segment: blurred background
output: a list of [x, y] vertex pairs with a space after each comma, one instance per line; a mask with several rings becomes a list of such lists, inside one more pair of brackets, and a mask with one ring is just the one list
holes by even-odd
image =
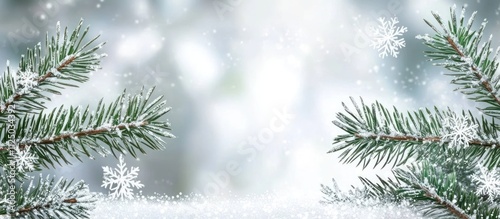
[[[139, 180], [146, 186], [141, 190], [145, 195], [161, 194], [174, 195], [194, 192], [212, 196], [235, 194], [261, 194], [269, 192], [319, 197], [319, 184], [330, 184], [332, 177], [336, 179], [340, 187], [345, 189], [358, 184], [357, 176], [389, 175], [388, 170], [365, 169], [339, 163], [336, 154], [327, 154], [335, 136], [342, 132], [332, 124], [336, 113], [342, 111], [341, 102], [348, 102], [350, 97], [362, 97], [366, 103], [379, 101], [388, 107], [395, 105], [401, 110], [413, 110], [422, 107], [450, 107], [455, 110], [476, 108], [474, 104], [455, 92], [443, 70], [426, 61], [423, 52], [427, 48], [414, 36], [432, 32], [422, 19], [433, 21], [430, 11], [437, 11], [447, 18], [450, 5], [467, 6], [467, 16], [477, 9], [477, 24], [485, 18], [489, 20], [487, 32], [498, 39], [500, 3], [478, 1], [410, 1], [394, 0], [376, 1], [346, 0], [271, 0], [147, 0], [125, 1], [95, 0], [84, 1], [70, 0], [16, 1], [1, 0], [0, 5], [0, 60], [9, 60], [13, 67], [26, 49], [45, 39], [45, 33], [54, 34], [57, 21], [71, 30], [82, 17], [91, 28], [91, 36], [101, 35], [99, 40], [107, 42], [101, 52], [109, 54], [103, 61], [102, 69], [94, 73], [89, 82], [76, 89], [69, 89], [47, 106], [72, 105], [95, 105], [100, 98], [111, 101], [125, 89], [130, 92], [138, 92], [142, 86], [157, 87], [155, 94], [165, 96], [173, 110], [164, 117], [171, 122], [176, 139], [167, 139], [166, 149], [162, 151], [150, 151], [136, 160], [130, 156], [126, 157], [127, 166], [140, 166]], [[397, 57], [380, 58], [377, 51], [369, 46], [369, 28], [380, 17], [398, 17], [401, 25], [409, 29], [404, 35], [406, 45]], [[83, 163], [76, 160], [70, 165], [43, 172], [87, 181], [92, 191], [105, 192], [100, 186], [102, 182], [102, 166], [116, 166], [118, 161], [113, 157], [96, 157], [95, 161], [85, 158]], [[492, 44], [499, 45], [497, 39]]]

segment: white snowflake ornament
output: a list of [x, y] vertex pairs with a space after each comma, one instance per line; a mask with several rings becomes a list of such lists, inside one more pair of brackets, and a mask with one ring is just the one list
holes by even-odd
[[500, 174], [498, 170], [494, 169], [490, 171], [485, 167], [481, 166], [480, 168], [479, 166], [479, 172], [472, 176], [472, 181], [476, 183], [478, 186], [478, 188], [476, 192], [477, 195], [486, 195], [490, 201], [491, 200], [492, 200], [500, 195]]
[[144, 186], [139, 180], [135, 180], [137, 177], [140, 170], [139, 167], [132, 167], [129, 171], [127, 167], [122, 155], [120, 155], [119, 160], [118, 168], [113, 169], [107, 166], [103, 168], [103, 183], [100, 187], [109, 188], [111, 197], [114, 199], [125, 199], [123, 198], [132, 199], [133, 197], [133, 187], [138, 189]]
[[16, 161], [16, 167], [17, 171], [21, 172], [25, 172], [27, 171], [31, 172], [35, 170], [35, 164], [38, 159], [38, 157], [34, 154], [30, 152], [30, 146], [28, 146], [23, 149], [25, 150], [20, 150], [20, 148], [16, 147], [13, 159]]
[[20, 89], [20, 93], [23, 94], [30, 93], [33, 88], [37, 86], [38, 86], [38, 74], [34, 73], [35, 72], [22, 71], [18, 71], [16, 75], [15, 74], [16, 89]]
[[398, 38], [402, 37], [403, 33], [407, 32], [407, 27], [401, 26], [396, 26], [399, 22], [396, 16], [387, 21], [383, 18], [378, 18], [379, 26], [373, 29], [371, 34], [372, 38], [371, 46], [378, 50], [380, 58], [385, 58], [386, 56], [391, 55], [396, 58], [399, 53], [399, 49], [405, 47], [405, 42], [404, 38]]
[[464, 148], [469, 146], [470, 141], [477, 137], [477, 131], [478, 125], [473, 123], [468, 116], [461, 116], [454, 114], [449, 117], [444, 118], [442, 122], [443, 126], [443, 134], [442, 141], [449, 141], [449, 147], [455, 147]]

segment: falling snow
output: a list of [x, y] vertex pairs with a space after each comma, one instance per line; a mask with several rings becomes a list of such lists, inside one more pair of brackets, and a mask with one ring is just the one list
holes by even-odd
[[107, 166], [103, 168], [102, 166], [104, 175], [103, 179], [103, 183], [100, 187], [109, 188], [110, 192], [110, 196], [114, 199], [125, 199], [123, 198], [131, 199], [133, 196], [133, 187], [138, 189], [144, 186], [139, 180], [134, 180], [138, 177], [139, 167], [132, 167], [129, 171], [127, 167], [122, 155], [120, 155], [119, 160], [118, 168], [113, 169]]
[[399, 22], [396, 16], [387, 21], [383, 18], [378, 18], [379, 26], [373, 29], [371, 46], [378, 50], [380, 58], [384, 58], [387, 56], [391, 55], [396, 58], [399, 53], [399, 49], [405, 47], [405, 42], [404, 38], [400, 38], [403, 34], [403, 33], [407, 32], [407, 28], [403, 26], [396, 26]]
[[473, 123], [469, 117], [467, 116], [453, 114], [452, 116], [446, 118], [442, 120], [443, 126], [443, 137], [442, 139], [444, 142], [449, 141], [449, 147], [453, 147], [464, 148], [469, 146], [469, 142], [474, 139], [477, 135], [477, 131], [478, 125]]

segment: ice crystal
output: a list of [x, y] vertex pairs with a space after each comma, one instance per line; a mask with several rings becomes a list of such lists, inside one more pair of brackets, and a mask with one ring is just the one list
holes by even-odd
[[139, 180], [135, 180], [137, 177], [140, 170], [139, 167], [131, 167], [130, 171], [127, 167], [122, 155], [120, 155], [119, 160], [118, 168], [113, 168], [106, 166], [107, 167], [102, 167], [104, 175], [103, 178], [103, 183], [100, 187], [109, 188], [111, 194], [110, 194], [113, 199], [122, 199], [126, 198], [131, 199], [133, 196], [133, 187], [140, 189], [144, 186]]
[[484, 195], [490, 200], [492, 200], [500, 195], [500, 172], [495, 169], [494, 169], [490, 171], [485, 167], [480, 166], [482, 167], [479, 167], [479, 171], [474, 175], [472, 177], [473, 182], [477, 183], [478, 184], [478, 188], [476, 192], [479, 195]]
[[20, 89], [20, 93], [22, 94], [29, 93], [32, 89], [38, 85], [38, 76], [36, 73], [27, 71], [18, 71], [16, 75], [15, 76], [16, 88]]
[[16, 167], [17, 171], [22, 172], [28, 171], [30, 172], [35, 170], [35, 164], [38, 159], [38, 157], [34, 154], [30, 152], [30, 145], [23, 149], [25, 150], [20, 150], [20, 148], [16, 148], [15, 150], [14, 157], [15, 162], [16, 160], [17, 165]]
[[446, 142], [447, 140], [449, 143], [449, 147], [468, 147], [470, 141], [477, 137], [477, 131], [478, 125], [473, 123], [468, 116], [460, 116], [453, 114], [452, 116], [444, 118], [442, 122], [443, 126], [443, 136], [442, 141]]
[[383, 18], [378, 18], [379, 26], [373, 29], [371, 46], [378, 50], [380, 58], [385, 58], [386, 56], [391, 55], [396, 58], [399, 53], [398, 49], [405, 47], [405, 42], [404, 38], [400, 38], [403, 34], [403, 33], [407, 32], [407, 28], [403, 26], [396, 26], [399, 22], [396, 16], [387, 21]]

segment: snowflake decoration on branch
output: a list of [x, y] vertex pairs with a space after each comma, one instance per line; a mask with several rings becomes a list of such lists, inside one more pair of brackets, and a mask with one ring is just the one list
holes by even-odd
[[402, 26], [400, 27], [396, 26], [399, 22], [396, 16], [387, 21], [383, 18], [379, 18], [378, 21], [380, 23], [378, 27], [373, 28], [371, 46], [378, 50], [380, 58], [385, 58], [386, 56], [391, 55], [396, 58], [399, 53], [398, 49], [405, 47], [405, 42], [404, 38], [398, 38], [403, 35], [403, 33], [407, 32], [407, 27]]
[[120, 153], [118, 168], [113, 169], [107, 166], [103, 167], [103, 183], [100, 187], [109, 188], [111, 192], [110, 196], [114, 199], [122, 199], [126, 198], [131, 199], [133, 198], [132, 186], [138, 189], [144, 186], [139, 180], [135, 180], [137, 177], [140, 170], [139, 167], [132, 167], [129, 171], [127, 167], [122, 155]]
[[38, 157], [34, 154], [30, 152], [30, 146], [28, 146], [23, 150], [19, 150], [21, 149], [16, 147], [15, 152], [13, 158], [16, 162], [17, 163], [16, 167], [17, 171], [22, 172], [28, 171], [31, 172], [35, 170], [35, 164], [38, 159]]
[[469, 146], [470, 141], [477, 137], [477, 131], [478, 125], [473, 123], [468, 116], [457, 116], [455, 113], [451, 116], [446, 118], [442, 120], [443, 128], [443, 134], [442, 141], [444, 142], [449, 141], [449, 147], [462, 147], [464, 148]]
[[500, 195], [500, 172], [495, 169], [494, 169], [490, 171], [485, 167], [481, 166], [480, 168], [479, 166], [479, 172], [472, 176], [472, 181], [476, 183], [478, 186], [478, 190], [477, 188], [476, 194], [485, 196], [490, 200], [492, 200]]
[[30, 92], [34, 87], [38, 86], [38, 74], [37, 74], [33, 72], [22, 71], [18, 71], [16, 75], [15, 76], [16, 88], [21, 89], [20, 92], [22, 94], [26, 94]]

